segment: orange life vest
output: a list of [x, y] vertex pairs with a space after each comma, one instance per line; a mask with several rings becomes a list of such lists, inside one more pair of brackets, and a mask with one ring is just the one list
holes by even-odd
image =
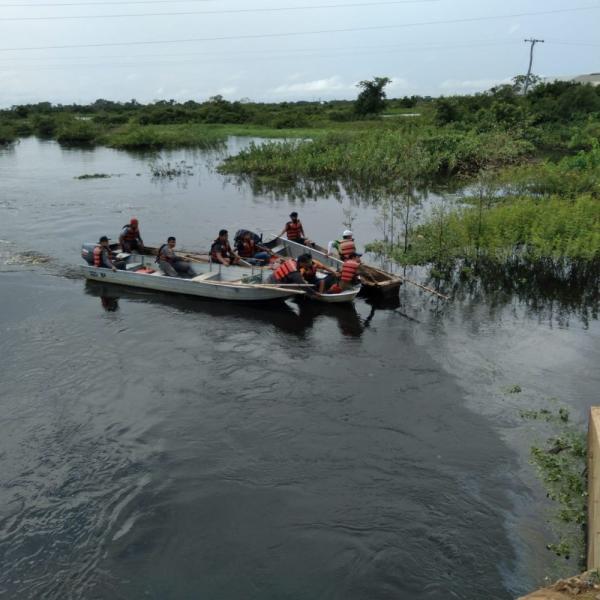
[[338, 242], [338, 252], [343, 260], [351, 254], [356, 252], [356, 248], [355, 243], [353, 239], [344, 239]]
[[96, 245], [93, 251], [93, 266], [99, 268], [103, 267], [102, 262], [102, 257], [103, 247], [99, 245]]
[[344, 262], [341, 273], [341, 280], [349, 283], [353, 282], [358, 273], [359, 263], [351, 259]]
[[288, 239], [293, 241], [294, 240], [301, 239], [300, 231], [302, 230], [302, 225], [299, 219], [296, 222], [290, 221], [286, 223], [286, 234]]
[[243, 241], [238, 247], [238, 252], [240, 256], [244, 257], [248, 257], [252, 258], [256, 252], [256, 248], [255, 243], [251, 240]]
[[289, 274], [297, 271], [297, 264], [295, 260], [291, 259], [282, 264], [274, 271], [273, 276], [275, 280], [280, 281], [285, 278]]

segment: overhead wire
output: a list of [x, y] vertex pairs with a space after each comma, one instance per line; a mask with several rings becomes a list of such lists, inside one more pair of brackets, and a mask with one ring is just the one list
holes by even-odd
[[23, 21], [38, 21], [81, 20], [150, 17], [180, 16], [234, 14], [271, 13], [310, 10], [321, 10], [373, 6], [399, 5], [410, 4], [427, 4], [442, 1], [440, 0], [374, 0], [370, 2], [350, 2], [334, 4], [300, 5], [285, 7], [266, 7], [231, 9], [216, 9], [212, 10], [138, 13], [125, 13], [85, 15], [47, 15], [28, 17], [0, 17], [0, 21], [6, 22]]
[[0, 48], [0, 52], [82, 48], [113, 47], [124, 47], [148, 45], [164, 45], [182, 43], [188, 43], [258, 39], [294, 37], [335, 33], [345, 33], [367, 31], [379, 31], [415, 27], [490, 21], [502, 19], [569, 13], [600, 9], [599, 4], [589, 6], [517, 13], [502, 15], [494, 15], [475, 17], [468, 17], [444, 20], [418, 21], [410, 23], [394, 24], [305, 31], [266, 33], [177, 39], [111, 42], [101, 42], [82, 44], [64, 44], [37, 46]]

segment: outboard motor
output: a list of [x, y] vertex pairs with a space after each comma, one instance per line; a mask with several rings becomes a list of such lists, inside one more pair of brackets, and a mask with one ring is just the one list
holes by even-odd
[[262, 243], [262, 235], [263, 234], [259, 235], [249, 230], [241, 229], [236, 232], [234, 239], [234, 244], [237, 244], [240, 239], [247, 233], [250, 233], [252, 240], [257, 244]]
[[88, 265], [93, 266], [94, 262], [93, 252], [97, 244], [93, 243], [85, 243], [82, 245], [81, 254], [82, 258], [86, 261]]

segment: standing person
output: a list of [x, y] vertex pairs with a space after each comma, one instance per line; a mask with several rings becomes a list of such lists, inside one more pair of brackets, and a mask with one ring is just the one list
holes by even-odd
[[355, 241], [353, 237], [353, 232], [349, 230], [345, 230], [342, 235], [342, 239], [334, 242], [329, 250], [328, 254], [333, 254], [332, 249], [336, 251], [340, 259], [343, 261], [347, 260], [351, 254], [356, 254], [356, 246]]
[[285, 232], [288, 240], [304, 245], [312, 245], [312, 243], [306, 236], [301, 222], [298, 217], [298, 213], [294, 211], [289, 215], [291, 220], [287, 222], [278, 237], [282, 237]]
[[122, 251], [125, 252], [130, 253], [135, 250], [143, 253], [144, 246], [139, 227], [138, 219], [134, 217], [131, 219], [129, 224], [124, 225], [119, 237], [119, 241]]
[[[337, 272], [333, 269], [325, 265], [307, 254], [305, 256], [307, 260], [303, 265], [299, 267], [300, 272], [305, 281], [314, 285], [320, 294], [324, 293], [333, 285], [337, 282]], [[318, 278], [317, 274], [319, 270], [325, 271], [329, 274], [323, 278]]]
[[125, 269], [125, 261], [113, 261], [111, 255], [111, 251], [109, 247], [109, 238], [106, 236], [101, 236], [99, 240], [98, 245], [96, 245], [93, 251], [93, 266], [99, 268], [106, 268], [110, 269], [114, 272], [118, 269], [122, 270]]
[[176, 255], [175, 250], [176, 242], [176, 238], [171, 236], [167, 239], [167, 243], [162, 245], [159, 249], [157, 259], [158, 265], [165, 275], [173, 277], [177, 277], [179, 275], [193, 276], [194, 274], [190, 261]]
[[237, 242], [236, 249], [239, 256], [249, 262], [256, 262], [264, 264], [269, 261], [270, 254], [255, 242], [250, 231], [246, 231]]
[[346, 290], [350, 289], [359, 282], [358, 271], [361, 262], [360, 257], [361, 256], [354, 252], [347, 257], [342, 266], [340, 277], [340, 282], [339, 284], [342, 290]]
[[210, 255], [212, 262], [219, 263], [228, 266], [239, 263], [240, 258], [233, 251], [228, 241], [228, 231], [224, 229], [219, 231], [219, 236], [213, 243], [210, 250]]

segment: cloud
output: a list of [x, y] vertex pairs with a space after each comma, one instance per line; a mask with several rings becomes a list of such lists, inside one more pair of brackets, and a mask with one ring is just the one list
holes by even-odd
[[511, 35], [519, 30], [521, 27], [519, 23], [513, 23], [509, 28], [507, 33], [510, 35]]
[[510, 83], [510, 78], [496, 79], [488, 78], [490, 79], [460, 80], [446, 80], [439, 85], [440, 89], [450, 92], [481, 91], [489, 90], [492, 87], [503, 84]]
[[224, 96], [230, 96], [234, 94], [239, 90], [236, 86], [225, 86], [217, 90], [217, 94]]
[[297, 93], [327, 93], [337, 91], [347, 91], [355, 87], [354, 83], [349, 84], [342, 81], [340, 76], [336, 75], [329, 78], [293, 83], [282, 84], [270, 90], [272, 93], [282, 95]]

